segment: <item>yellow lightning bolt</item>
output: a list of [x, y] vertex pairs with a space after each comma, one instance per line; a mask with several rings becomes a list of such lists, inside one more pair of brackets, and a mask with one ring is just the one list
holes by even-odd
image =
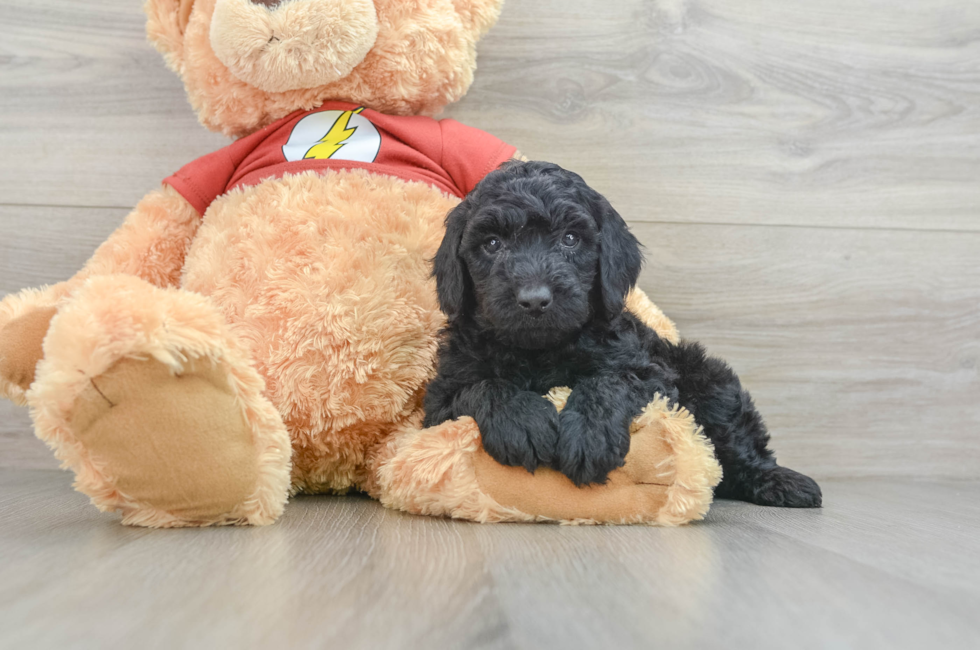
[[356, 131], [358, 127], [348, 128], [348, 124], [352, 115], [365, 110], [361, 107], [356, 109], [345, 111], [339, 116], [325, 136], [306, 152], [304, 159], [329, 159], [337, 152]]

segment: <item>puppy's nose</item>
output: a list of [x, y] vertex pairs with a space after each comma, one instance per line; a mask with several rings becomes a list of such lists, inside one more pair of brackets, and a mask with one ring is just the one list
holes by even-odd
[[538, 286], [524, 287], [518, 291], [517, 298], [518, 302], [522, 309], [535, 316], [541, 315], [550, 305], [552, 301], [552, 294], [549, 288], [544, 285], [536, 285]]

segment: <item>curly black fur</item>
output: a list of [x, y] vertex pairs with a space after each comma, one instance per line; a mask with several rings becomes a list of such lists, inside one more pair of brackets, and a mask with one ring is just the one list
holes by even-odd
[[[689, 410], [712, 442], [725, 475], [715, 495], [774, 506], [813, 507], [821, 505], [821, 490], [811, 478], [779, 466], [767, 445], [769, 437], [762, 418], [728, 364], [707, 356], [699, 343], [670, 344], [624, 308], [625, 296], [637, 280], [642, 261], [639, 244], [617, 212], [579, 176], [552, 164], [511, 162], [488, 175], [446, 219], [447, 231], [434, 263], [440, 306], [449, 318], [439, 352], [438, 376], [430, 384], [425, 402], [427, 427], [468, 414], [478, 421], [485, 449], [499, 462], [533, 471], [540, 465], [555, 467], [579, 485], [605, 482], [610, 471], [623, 465], [630, 444], [629, 423], [658, 392]], [[561, 414], [542, 395], [555, 386], [569, 386], [574, 390]]]

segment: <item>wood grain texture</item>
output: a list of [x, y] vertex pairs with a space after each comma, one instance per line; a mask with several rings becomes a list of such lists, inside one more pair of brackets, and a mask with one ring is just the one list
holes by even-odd
[[0, 477], [0, 646], [14, 648], [197, 647], [384, 648], [761, 648], [969, 648], [980, 640], [976, 611], [980, 604], [979, 483], [832, 480], [825, 485], [826, 506], [817, 512], [768, 509], [732, 502], [715, 503], [705, 523], [675, 529], [472, 524], [400, 514], [367, 499], [318, 497], [293, 500], [280, 523], [269, 527], [157, 531], [119, 527], [116, 516], [99, 513], [69, 488], [66, 473], [4, 470]]
[[0, 400], [0, 469], [12, 468], [29, 469], [57, 469], [60, 465], [51, 452], [33, 433], [32, 423], [27, 408], [19, 407], [6, 400]]
[[[648, 220], [741, 223], [798, 223], [977, 230], [980, 205], [980, 4], [966, 0], [912, 0], [898, 11], [882, 0], [826, 0], [801, 6], [773, 0], [661, 0], [509, 2], [497, 27], [483, 41], [476, 84], [466, 99], [446, 113], [489, 130], [515, 144], [532, 157], [552, 160], [581, 171], [616, 203]], [[0, 6], [7, 55], [0, 77], [1, 148], [0, 193], [3, 202], [128, 207], [175, 169], [225, 142], [198, 126], [178, 82], [143, 39], [141, 4], [119, 0], [79, 3], [68, 0], [4, 0]]]
[[576, 170], [636, 219], [675, 222], [796, 224], [966, 230], [980, 228], [980, 3], [957, 0], [911, 0], [899, 11], [883, 0], [823, 0], [811, 3], [787, 3], [776, 0], [676, 0], [607, 2], [602, 0], [543, 0], [508, 4], [501, 21], [482, 46], [479, 72], [469, 95], [448, 113], [511, 140], [530, 158], [547, 159]]
[[19, 205], [13, 206], [0, 204], [0, 232], [3, 238], [0, 247], [0, 296], [16, 292], [25, 287], [56, 283], [72, 277], [86, 262], [98, 247], [123, 221], [129, 210], [121, 208], [99, 208]]
[[0, 21], [6, 33], [0, 60], [0, 149], [5, 153], [0, 162], [0, 203], [71, 206], [109, 206], [129, 208], [179, 167], [228, 143], [224, 137], [210, 133], [200, 126], [186, 99], [180, 80], [164, 66], [163, 60], [146, 41], [142, 3], [125, 0], [94, 0], [80, 3], [63, 0], [1, 0]]
[[[511, 141], [534, 158], [554, 160], [580, 172], [618, 207], [647, 246], [649, 263], [640, 283], [679, 324], [685, 336], [703, 341], [739, 371], [768, 419], [781, 461], [821, 477], [901, 475], [966, 478], [980, 476], [980, 409], [977, 396], [980, 326], [980, 3], [957, 0], [912, 0], [899, 11], [882, 0], [830, 0], [804, 5], [767, 0], [512, 1], [480, 47], [479, 71], [469, 96], [445, 113]], [[0, 0], [0, 151], [0, 294], [69, 277], [142, 196], [177, 167], [226, 143], [199, 125], [176, 78], [144, 39], [141, 4], [122, 0]], [[50, 467], [53, 459], [31, 435], [25, 412], [0, 404], [0, 466]]]
[[646, 245], [647, 263], [638, 284], [677, 322], [683, 337], [704, 342], [710, 353], [729, 361], [753, 395], [773, 434], [773, 445], [782, 463], [817, 476], [863, 476], [908, 475], [976, 478], [980, 469], [980, 288], [980, 233], [637, 223], [633, 229]]

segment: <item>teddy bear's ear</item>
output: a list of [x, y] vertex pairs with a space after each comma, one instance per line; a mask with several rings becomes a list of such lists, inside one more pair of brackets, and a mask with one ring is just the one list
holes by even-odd
[[159, 52], [164, 55], [171, 67], [178, 68], [183, 50], [184, 31], [189, 21], [195, 0], [146, 0], [144, 10], [147, 15], [147, 36]]
[[474, 29], [481, 36], [493, 26], [498, 19], [504, 0], [453, 0], [454, 5], [464, 24]]

